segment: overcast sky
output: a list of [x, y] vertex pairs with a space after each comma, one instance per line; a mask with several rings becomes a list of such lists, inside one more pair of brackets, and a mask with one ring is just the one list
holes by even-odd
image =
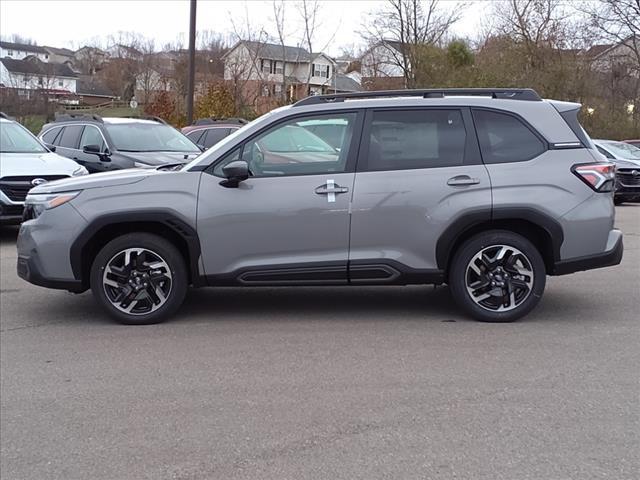
[[[70, 0], [0, 0], [0, 34], [4, 39], [15, 34], [35, 40], [38, 44], [58, 47], [77, 48], [98, 39], [104, 44], [107, 38], [120, 32], [135, 32], [155, 39], [156, 48], [181, 39], [186, 46], [189, 20], [189, 0]], [[378, 10], [384, 1], [374, 1], [323, 0], [320, 24], [314, 48], [319, 50], [327, 45], [326, 51], [334, 55], [338, 54], [342, 46], [360, 43], [367, 12]], [[273, 24], [273, 7], [271, 1], [257, 1], [199, 0], [197, 10], [197, 29], [217, 31], [232, 38], [233, 30], [231, 20], [239, 26], [245, 25], [247, 12], [251, 25], [258, 28], [262, 26], [271, 35], [276, 34]], [[462, 20], [455, 26], [454, 33], [459, 36], [473, 37], [479, 27], [479, 19], [490, 2], [472, 1], [466, 8]], [[301, 36], [295, 4], [291, 4], [286, 13], [286, 22], [289, 26], [287, 43], [293, 45], [300, 43]], [[453, 6], [456, 2], [445, 2], [445, 8]]]

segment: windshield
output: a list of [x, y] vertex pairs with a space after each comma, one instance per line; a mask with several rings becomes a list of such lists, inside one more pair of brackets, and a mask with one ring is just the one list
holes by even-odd
[[602, 142], [612, 153], [622, 158], [638, 160], [640, 159], [640, 148], [634, 146], [630, 144], [622, 142]]
[[27, 130], [17, 123], [3, 122], [0, 125], [0, 153], [46, 153], [47, 149]]
[[111, 138], [113, 145], [116, 150], [127, 152], [195, 152], [200, 153], [199, 149], [194, 143], [181, 133], [170, 126], [156, 123], [152, 124], [142, 123], [128, 123], [124, 124], [106, 124], [105, 126]]

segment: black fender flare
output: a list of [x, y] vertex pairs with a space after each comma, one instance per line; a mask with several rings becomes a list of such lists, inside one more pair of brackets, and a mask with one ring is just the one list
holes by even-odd
[[436, 244], [436, 259], [438, 268], [444, 270], [448, 268], [447, 264], [453, 249], [464, 233], [481, 224], [487, 223], [513, 220], [518, 221], [525, 221], [535, 225], [545, 231], [550, 238], [554, 263], [560, 262], [560, 249], [564, 239], [563, 229], [557, 221], [547, 214], [533, 208], [521, 207], [499, 207], [494, 209], [487, 208], [477, 209], [464, 214], [454, 220], [441, 235]]
[[83, 278], [83, 260], [85, 248], [98, 232], [111, 225], [138, 223], [155, 223], [170, 229], [184, 241], [188, 249], [188, 257], [192, 284], [199, 285], [200, 278], [198, 264], [201, 252], [200, 241], [196, 230], [178, 215], [175, 211], [167, 209], [152, 209], [101, 215], [90, 221], [70, 246], [70, 261], [73, 274], [75, 279], [85, 284], [88, 280]]

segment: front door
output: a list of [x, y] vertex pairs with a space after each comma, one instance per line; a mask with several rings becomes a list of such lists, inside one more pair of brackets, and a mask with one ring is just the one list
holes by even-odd
[[[354, 111], [298, 116], [261, 131], [212, 165], [202, 176], [199, 192], [197, 223], [202, 251], [203, 268], [211, 285], [238, 284], [346, 284], [349, 237], [349, 206], [353, 188], [355, 160], [355, 139], [359, 139], [361, 114]], [[235, 188], [221, 186], [223, 166], [235, 160], [247, 161], [252, 175]], [[333, 126], [331, 138], [325, 138], [312, 130], [320, 124]], [[335, 129], [341, 130], [338, 139], [335, 135]]]

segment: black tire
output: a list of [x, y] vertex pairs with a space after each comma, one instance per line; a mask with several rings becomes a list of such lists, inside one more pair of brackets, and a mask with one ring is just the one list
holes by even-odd
[[[537, 249], [532, 243], [522, 236], [509, 231], [499, 230], [490, 230], [476, 235], [464, 242], [454, 253], [449, 272], [449, 284], [454, 300], [471, 316], [477, 320], [485, 322], [511, 322], [528, 314], [538, 303], [543, 293], [546, 282], [546, 270], [542, 257]], [[467, 285], [472, 276], [477, 276], [484, 289], [493, 292], [498, 288], [503, 292], [509, 292], [508, 287], [492, 287], [487, 284], [489, 272], [494, 275], [495, 270], [487, 269], [483, 270], [483, 275], [477, 275], [470, 270], [470, 261], [483, 252], [492, 252], [491, 248], [501, 248], [497, 246], [512, 247], [520, 251], [517, 256], [507, 248], [507, 258], [519, 258], [518, 262], [528, 263], [527, 268], [532, 272], [532, 277], [508, 273], [508, 279], [503, 278], [505, 270], [515, 268], [510, 266], [496, 267], [503, 269], [498, 273], [500, 282], [508, 280], [521, 284], [526, 283], [520, 280], [525, 278], [530, 282], [530, 286], [517, 291], [522, 298], [521, 303], [514, 301], [516, 297], [506, 297], [508, 302], [516, 306], [510, 310], [502, 311], [492, 310], [481, 304], [472, 298], [472, 294], [467, 290]], [[494, 302], [499, 303], [499, 296], [490, 296], [482, 302], [490, 303]], [[478, 259], [481, 265], [478, 270], [482, 270], [482, 261]], [[504, 308], [501, 304], [496, 308]], [[474, 290], [474, 294], [480, 290]], [[496, 264], [500, 263], [499, 259]]]
[[[92, 265], [90, 275], [90, 283], [92, 291], [98, 301], [112, 317], [121, 323], [131, 325], [144, 325], [162, 322], [177, 311], [185, 298], [188, 286], [188, 278], [187, 271], [183, 257], [172, 243], [154, 234], [140, 232], [127, 234], [116, 238], [105, 245], [96, 256]], [[168, 268], [163, 267], [159, 270], [146, 270], [151, 275], [169, 271], [170, 275], [163, 275], [160, 283], [166, 290], [162, 299], [155, 294], [155, 302], [150, 298], [140, 301], [145, 308], [140, 307], [141, 313], [134, 314], [121, 311], [108, 296], [107, 290], [112, 293], [117, 290], [110, 290], [103, 279], [105, 270], [109, 264], [127, 249], [144, 249], [146, 255], [156, 254]], [[123, 282], [124, 288], [137, 298], [137, 294]], [[144, 313], [146, 306], [157, 309]], [[153, 268], [148, 265], [141, 266], [140, 270]], [[153, 285], [153, 275], [147, 284]], [[145, 275], [138, 272], [129, 275]]]

